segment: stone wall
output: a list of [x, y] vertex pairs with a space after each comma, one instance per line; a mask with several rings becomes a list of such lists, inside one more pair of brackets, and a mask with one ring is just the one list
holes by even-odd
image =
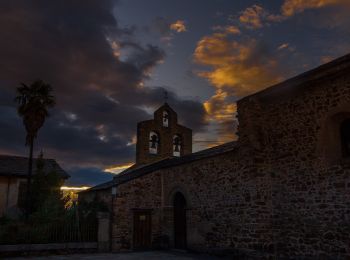
[[133, 248], [133, 209], [152, 209], [152, 240], [154, 240], [161, 235], [160, 228], [160, 223], [159, 223], [161, 199], [160, 174], [158, 171], [153, 173], [133, 180], [122, 185], [118, 186], [116, 198], [114, 200], [114, 211], [112, 225], [113, 234], [112, 235], [112, 250], [116, 251], [129, 250]]
[[[204, 251], [220, 248], [254, 249], [265, 252], [269, 252], [273, 249], [270, 218], [270, 176], [266, 176], [253, 170], [248, 166], [250, 159], [240, 160], [232, 160], [233, 153], [229, 153], [219, 156], [194, 162], [184, 165], [158, 171], [133, 180], [119, 186], [114, 206], [113, 245], [113, 250], [129, 250], [133, 248], [132, 242], [133, 224], [133, 209], [152, 209], [152, 235], [153, 241], [158, 241], [160, 236], [167, 236], [170, 242], [169, 246], [172, 247], [174, 242], [173, 227], [173, 196], [178, 190], [185, 196], [187, 204], [187, 241], [189, 249]], [[241, 158], [237, 151], [234, 156]]]
[[282, 256], [334, 257], [340, 255], [350, 257], [350, 167], [349, 160], [342, 158], [340, 135], [339, 137], [341, 119], [350, 118], [350, 72], [349, 67], [331, 74], [323, 73], [310, 81], [299, 83], [297, 92], [286, 88], [281, 88], [277, 90], [252, 96], [242, 100], [239, 104], [240, 134], [240, 142], [255, 148], [255, 154], [261, 154], [262, 161], [258, 167], [262, 167], [263, 171], [272, 176], [272, 220], [275, 236], [278, 242], [276, 246], [277, 253]]

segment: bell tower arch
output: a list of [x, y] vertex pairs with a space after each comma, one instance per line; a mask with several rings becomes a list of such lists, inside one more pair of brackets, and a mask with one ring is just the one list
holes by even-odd
[[158, 161], [166, 158], [177, 157], [192, 153], [192, 130], [184, 126], [178, 124], [178, 120], [177, 113], [166, 103], [165, 103], [154, 112], [154, 119], [140, 122], [137, 126], [137, 134], [136, 157], [136, 164], [146, 164]]

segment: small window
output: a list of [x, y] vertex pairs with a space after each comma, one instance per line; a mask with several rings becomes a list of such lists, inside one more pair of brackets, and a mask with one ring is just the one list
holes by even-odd
[[168, 127], [169, 125], [169, 113], [167, 111], [163, 111], [163, 125], [164, 127]]
[[179, 157], [181, 155], [182, 145], [182, 141], [180, 136], [178, 135], [174, 135], [173, 140], [173, 155]]
[[340, 132], [341, 136], [341, 141], [342, 147], [343, 157], [349, 158], [350, 156], [350, 119], [348, 119], [342, 122]]
[[158, 153], [159, 143], [159, 136], [156, 132], [152, 131], [150, 132], [149, 147], [149, 153], [152, 154], [156, 154]]

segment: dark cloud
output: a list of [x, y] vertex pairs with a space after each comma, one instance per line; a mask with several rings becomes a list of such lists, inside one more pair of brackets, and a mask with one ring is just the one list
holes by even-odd
[[55, 116], [52, 120], [48, 120], [47, 123], [41, 132], [38, 140], [40, 144], [45, 144], [44, 151], [49, 154], [57, 156], [63, 160], [67, 166], [77, 165], [81, 164], [87, 166], [101, 166], [99, 167], [107, 166], [117, 161], [123, 163], [128, 162], [133, 159], [134, 150], [134, 146], [127, 146], [128, 140], [124, 139], [121, 135], [115, 136], [109, 133], [104, 133], [105, 130], [94, 126], [89, 127], [79, 123], [69, 122], [69, 120]]
[[25, 132], [24, 128], [20, 119], [17, 115], [16, 109], [11, 107], [6, 106], [2, 106], [0, 110], [1, 111], [0, 122], [0, 130], [1, 134], [0, 143], [0, 151], [3, 152], [8, 151], [10, 154], [23, 153], [25, 149], [24, 145], [25, 143]]
[[91, 186], [96, 184], [97, 183], [103, 183], [112, 180], [115, 175], [114, 175], [110, 173], [104, 172], [97, 168], [72, 168], [71, 170], [70, 168], [70, 173], [71, 177], [65, 182], [65, 185], [74, 186], [80, 185], [83, 183], [86, 185]]
[[[43, 1], [8, 0], [0, 2], [0, 29], [1, 33], [0, 44], [0, 135], [6, 138], [0, 141], [0, 151], [23, 154], [24, 132], [20, 119], [16, 115], [13, 100], [15, 89], [21, 82], [29, 83], [39, 77], [52, 85], [57, 99], [57, 106], [39, 134], [37, 149], [44, 149], [48, 157], [54, 157], [64, 166], [70, 167], [75, 164], [84, 167], [97, 167], [102, 168], [112, 164], [131, 162], [134, 158], [134, 145], [129, 145], [136, 132], [136, 122], [152, 117], [146, 112], [145, 107], [155, 109], [162, 103], [164, 87], [147, 87], [143, 86], [145, 80], [149, 78], [153, 68], [165, 58], [165, 52], [156, 46], [141, 44], [133, 39], [133, 28], [121, 28], [113, 14], [113, 10], [116, 6], [116, 1], [98, 0], [71, 1], [67, 0]], [[169, 103], [177, 109], [183, 122], [198, 130], [204, 126], [204, 109], [199, 102], [181, 100], [175, 93], [169, 93], [170, 98]]]

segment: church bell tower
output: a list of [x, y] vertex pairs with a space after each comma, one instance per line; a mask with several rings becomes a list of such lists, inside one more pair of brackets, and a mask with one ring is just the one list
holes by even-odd
[[192, 130], [184, 126], [179, 125], [177, 121], [177, 113], [166, 103], [154, 112], [154, 119], [140, 122], [137, 126], [136, 164], [138, 165], [147, 164], [155, 162], [166, 158], [177, 157], [192, 153]]

